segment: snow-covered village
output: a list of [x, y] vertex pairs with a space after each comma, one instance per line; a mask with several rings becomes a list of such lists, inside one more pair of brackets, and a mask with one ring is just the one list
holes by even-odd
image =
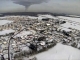
[[0, 59], [2, 59], [4, 57], [5, 60], [10, 60], [8, 59], [13, 60], [80, 60], [80, 22], [80, 18], [76, 16], [55, 16], [48, 14], [38, 14], [37, 16], [19, 15], [14, 16], [14, 15], [0, 17]]

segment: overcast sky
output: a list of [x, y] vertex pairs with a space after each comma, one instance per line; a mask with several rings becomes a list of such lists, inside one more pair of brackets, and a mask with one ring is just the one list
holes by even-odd
[[26, 7], [26, 12], [47, 12], [60, 13], [65, 13], [72, 14], [76, 14], [80, 15], [80, 0], [0, 0], [0, 13], [3, 12], [24, 12]]

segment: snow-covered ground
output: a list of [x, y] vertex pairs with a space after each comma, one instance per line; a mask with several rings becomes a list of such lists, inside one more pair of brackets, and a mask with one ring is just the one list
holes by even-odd
[[0, 35], [4, 35], [15, 32], [14, 30], [10, 29], [8, 30], [6, 30], [0, 31]]
[[80, 50], [77, 49], [70, 46], [64, 45], [59, 43], [54, 47], [52, 48], [47, 51], [40, 53], [36, 55], [34, 56], [36, 56], [38, 60], [80, 60]]
[[43, 20], [41, 19], [46, 18], [57, 19], [57, 18], [51, 15], [50, 15], [46, 14], [48, 15], [38, 15], [38, 20]]
[[67, 17], [63, 16], [58, 16], [59, 19], [67, 21], [67, 23], [61, 24], [62, 27], [75, 29], [80, 30], [80, 18]]
[[57, 18], [51, 15], [47, 14], [45, 15], [38, 15], [38, 17], [42, 17], [47, 18], [57, 19]]
[[[35, 55], [37, 57], [38, 60], [80, 60], [80, 50], [77, 49], [70, 46], [64, 45], [59, 43], [54, 47], [50, 49], [47, 51]], [[77, 22], [80, 23], [80, 20], [79, 20], [80, 18], [72, 18], [72, 17], [58, 16], [58, 18], [62, 18], [63, 20], [67, 20], [67, 21], [74, 21], [75, 23], [67, 22], [67, 23], [61, 24], [62, 27], [66, 27], [61, 30], [71, 31], [70, 29], [67, 29], [67, 28], [73, 28], [74, 29], [80, 30], [80, 25], [76, 23]], [[15, 37], [22, 37], [22, 38], [27, 37], [27, 35], [29, 35], [29, 34], [35, 34], [36, 32], [35, 31], [34, 32], [31, 30], [31, 31], [23, 31], [20, 34], [17, 34]], [[3, 31], [0, 31], [0, 35], [10, 34], [9, 33], [15, 32], [14, 30], [10, 29], [10, 30], [3, 30]], [[9, 20], [0, 20], [0, 25], [3, 25], [7, 23], [10, 23], [14, 21], [9, 21]], [[54, 18], [54, 19], [57, 19], [54, 17], [49, 15], [43, 15], [38, 17], [38, 19], [42, 19], [44, 17], [45, 18], [45, 17], [48, 17], [48, 18]], [[28, 47], [24, 47], [24, 48], [22, 47], [22, 51], [24, 51], [24, 50], [29, 50]], [[36, 19], [37, 17], [28, 17], [32, 19]], [[42, 45], [44, 45], [45, 43], [42, 42], [43, 44]], [[76, 23], [76, 24], [75, 23]]]
[[0, 20], [0, 25], [2, 25], [13, 22], [14, 21], [6, 20]]
[[72, 23], [66, 22], [68, 23], [62, 24], [60, 25], [66, 28], [70, 28], [80, 30], [80, 25], [79, 25]]
[[61, 16], [56, 16], [59, 18], [64, 19], [68, 21], [70, 21], [70, 20], [75, 22], [79, 22], [80, 24], [80, 18], [71, 17]]
[[38, 17], [32, 16], [28, 16], [29, 19], [38, 19]]

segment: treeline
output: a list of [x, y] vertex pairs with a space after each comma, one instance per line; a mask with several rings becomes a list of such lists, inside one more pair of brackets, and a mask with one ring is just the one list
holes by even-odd
[[28, 15], [33, 16], [37, 16], [37, 14], [50, 14], [56, 16], [66, 16], [66, 14], [62, 13], [61, 14], [57, 13], [44, 12], [13, 12], [11, 13], [2, 13], [3, 15], [1, 16], [10, 15]]

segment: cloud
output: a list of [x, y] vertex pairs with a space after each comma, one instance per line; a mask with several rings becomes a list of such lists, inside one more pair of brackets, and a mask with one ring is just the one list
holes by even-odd
[[11, 12], [20, 12], [24, 11], [25, 7], [23, 7], [23, 6], [18, 4], [14, 4], [11, 0], [0, 0], [0, 13]]
[[32, 5], [35, 4], [39, 4], [43, 2], [46, 2], [48, 0], [12, 0], [14, 3], [22, 5], [26, 7], [27, 8]]
[[44, 2], [40, 4], [36, 4], [32, 5], [28, 8], [28, 12], [29, 11], [41, 12], [39, 11], [43, 12], [47, 12], [60, 13], [72, 14], [76, 14], [80, 15], [79, 11], [80, 13], [80, 0], [50, 0], [46, 3]]
[[[17, 12], [19, 10], [21, 11], [19, 8], [23, 9], [22, 11], [25, 11], [25, 8], [26, 8], [26, 12], [53, 12], [53, 13], [77, 14], [77, 15], [80, 15], [79, 11], [80, 12], [80, 0], [0, 0], [0, 10], [4, 8], [5, 11], [6, 9], [8, 10], [11, 11], [11, 8], [14, 11], [14, 8], [17, 9]], [[10, 8], [8, 9], [8, 8]], [[13, 2], [13, 3], [12, 3]], [[3, 11], [3, 10], [2, 10]], [[16, 10], [15, 11], [16, 11]]]

